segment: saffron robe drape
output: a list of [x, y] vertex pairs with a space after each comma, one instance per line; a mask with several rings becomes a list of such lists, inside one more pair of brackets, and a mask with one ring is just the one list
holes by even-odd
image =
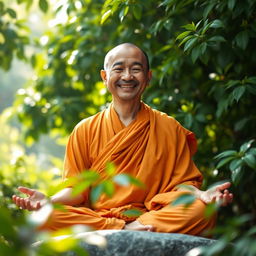
[[[141, 102], [141, 108], [135, 120], [127, 127], [123, 125], [114, 109], [112, 104], [105, 110], [80, 122], [75, 128], [70, 136], [66, 151], [63, 179], [77, 175], [82, 171], [90, 169], [96, 170], [104, 179], [106, 162], [110, 161], [115, 164], [117, 174], [124, 173], [131, 175], [145, 184], [145, 189], [137, 186], [117, 186], [114, 195], [110, 198], [103, 194], [91, 209], [82, 206], [76, 207], [66, 206], [67, 212], [55, 210], [49, 220], [42, 228], [47, 229], [55, 229], [76, 224], [85, 224], [97, 229], [122, 229], [126, 222], [134, 221], [135, 217], [126, 217], [122, 212], [128, 209], [136, 208], [144, 212], [138, 219], [142, 224], [149, 224], [154, 226], [158, 232], [175, 232], [195, 234], [200, 234], [203, 230], [212, 226], [214, 221], [204, 219], [204, 203], [198, 200], [185, 210], [182, 206], [169, 206], [171, 202], [184, 192], [177, 191], [177, 185], [184, 184], [200, 187], [202, 180], [202, 176], [191, 158], [196, 151], [197, 146], [194, 134], [183, 127], [173, 118], [164, 113], [153, 109]], [[89, 190], [84, 193], [86, 203], [89, 199]]]

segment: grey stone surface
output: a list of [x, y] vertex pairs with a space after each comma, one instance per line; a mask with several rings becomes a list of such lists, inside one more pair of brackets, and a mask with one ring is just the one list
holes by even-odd
[[[201, 246], [206, 246], [211, 244], [215, 242], [215, 240], [199, 237], [187, 235], [170, 233], [160, 233], [141, 231], [131, 231], [121, 230], [119, 231], [103, 231], [87, 232], [80, 235], [81, 245], [88, 252], [90, 256], [184, 256], [187, 252], [196, 247]], [[104, 238], [106, 241], [106, 245], [102, 248], [98, 246], [90, 244], [88, 243], [94, 243], [96, 240], [101, 241], [100, 244], [104, 244]], [[69, 255], [77, 255], [74, 253], [70, 252]], [[89, 239], [91, 235], [92, 239]], [[97, 239], [97, 235], [100, 239]]]

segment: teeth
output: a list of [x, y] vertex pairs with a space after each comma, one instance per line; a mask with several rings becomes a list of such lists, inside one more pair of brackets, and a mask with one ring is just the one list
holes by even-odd
[[135, 86], [136, 85], [129, 86], [121, 85], [122, 88], [134, 88]]

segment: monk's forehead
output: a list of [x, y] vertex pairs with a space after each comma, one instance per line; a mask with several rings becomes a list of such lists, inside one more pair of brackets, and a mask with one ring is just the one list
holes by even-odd
[[145, 65], [146, 61], [146, 59], [143, 53], [138, 47], [129, 45], [121, 45], [112, 49], [106, 56], [104, 64], [105, 67], [109, 67], [113, 65], [116, 61], [124, 60], [128, 58], [134, 58], [141, 62], [141, 63]]

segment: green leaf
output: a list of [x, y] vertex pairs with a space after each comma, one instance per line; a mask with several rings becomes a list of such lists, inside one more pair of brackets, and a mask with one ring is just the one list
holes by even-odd
[[180, 42], [182, 43], [179, 43], [179, 47], [191, 38], [195, 36], [192, 35], [190, 35], [186, 37]]
[[26, 3], [26, 10], [29, 10], [33, 3], [33, 0], [27, 0]]
[[200, 53], [202, 56], [205, 52], [207, 47], [207, 44], [208, 43], [204, 42], [200, 44]]
[[246, 117], [244, 118], [243, 118], [237, 122], [236, 122], [234, 127], [235, 131], [239, 131], [242, 130], [247, 123], [250, 119], [251, 118]]
[[240, 84], [240, 81], [238, 80], [229, 80], [229, 82], [225, 84], [226, 88], [227, 89], [228, 89], [236, 85]]
[[142, 9], [143, 11], [142, 5], [138, 4], [134, 4], [133, 6], [132, 4], [132, 11], [134, 16], [137, 20], [141, 20], [142, 14]]
[[103, 25], [110, 16], [112, 13], [112, 12], [113, 11], [109, 10], [107, 11], [102, 15], [101, 20], [101, 25]]
[[217, 242], [210, 246], [208, 246], [204, 249], [206, 250], [204, 255], [222, 255], [223, 250], [228, 246], [228, 242], [226, 240], [228, 239], [222, 238], [224, 239], [220, 239], [216, 241]]
[[208, 41], [220, 42], [224, 42], [227, 40], [222, 36], [214, 36], [210, 38], [209, 39]]
[[142, 182], [135, 178], [130, 175], [126, 174], [119, 174], [115, 176], [114, 175], [113, 181], [119, 185], [123, 186], [127, 186], [132, 184], [136, 186], [144, 188], [145, 186]]
[[236, 169], [241, 168], [243, 164], [243, 160], [241, 159], [236, 159], [232, 161], [231, 160], [229, 167], [231, 171], [235, 171]]
[[234, 39], [238, 47], [239, 47], [244, 50], [246, 49], [249, 39], [249, 34], [247, 30], [245, 30], [240, 32], [236, 35], [235, 39]]
[[201, 53], [201, 49], [200, 46], [202, 45], [198, 45], [192, 49], [191, 56], [192, 61], [194, 64], [196, 60], [197, 60]]
[[0, 44], [4, 44], [5, 43], [5, 39], [4, 35], [0, 32]]
[[218, 208], [218, 204], [214, 203], [209, 203], [211, 204], [207, 204], [205, 210], [204, 214], [206, 218], [210, 218], [211, 217], [217, 212], [219, 207]]
[[256, 156], [256, 148], [252, 148], [247, 152], [250, 154], [252, 154]]
[[235, 88], [232, 93], [233, 96], [236, 101], [238, 102], [243, 95], [246, 89], [245, 86], [240, 86], [236, 88]]
[[181, 40], [182, 39], [191, 33], [191, 31], [186, 31], [178, 35], [179, 36], [175, 39], [177, 40]]
[[85, 180], [85, 181], [80, 182], [74, 186], [72, 192], [72, 196], [74, 196], [74, 197], [78, 195], [83, 193], [85, 190], [86, 189], [90, 186], [92, 185], [90, 181]]
[[194, 23], [190, 23], [192, 24], [187, 24], [183, 26], [182, 27], [186, 29], [191, 31], [195, 31], [196, 29], [196, 27]]
[[90, 198], [93, 203], [94, 203], [99, 199], [103, 192], [104, 188], [104, 183], [103, 185], [102, 183], [92, 188], [90, 195]]
[[246, 85], [247, 90], [251, 93], [251, 94], [256, 95], [256, 86], [254, 85], [248, 84], [250, 85]]
[[254, 141], [254, 139], [251, 140], [245, 143], [240, 147], [240, 151], [241, 153], [245, 153], [251, 146]]
[[186, 193], [187, 194], [183, 194], [174, 200], [171, 204], [172, 206], [183, 205], [188, 206], [192, 204], [196, 199], [195, 195]]
[[91, 170], [89, 171], [85, 170], [87, 171], [82, 172], [79, 177], [80, 178], [83, 180], [85, 180], [91, 182], [91, 184], [92, 184], [98, 180], [100, 179], [100, 175], [95, 171]]
[[129, 174], [130, 183], [136, 186], [141, 188], [145, 188], [145, 184], [138, 179], [135, 178], [130, 175]]
[[228, 0], [228, 8], [231, 12], [233, 10], [236, 2], [236, 0]]
[[210, 23], [210, 28], [217, 28], [224, 27], [224, 26], [221, 20], [217, 19], [213, 21]]
[[195, 64], [195, 62], [200, 56], [204, 54], [205, 50], [206, 50], [207, 44], [206, 42], [201, 43], [203, 44], [198, 45], [192, 49], [191, 56], [193, 64], [194, 62]]
[[214, 157], [215, 159], [219, 159], [224, 157], [231, 156], [236, 157], [237, 153], [237, 151], [233, 150], [229, 150], [225, 151], [221, 153]]
[[68, 211], [63, 204], [57, 203], [53, 203], [53, 207], [55, 210], [64, 211], [62, 212], [67, 212]]
[[207, 32], [210, 27], [211, 23], [207, 23], [208, 20], [207, 18], [207, 21], [205, 21], [204, 25], [201, 32], [201, 35], [203, 35]]
[[48, 4], [47, 0], [39, 0], [39, 6], [42, 11], [46, 13], [48, 9]]
[[184, 126], [188, 128], [191, 128], [193, 121], [193, 117], [191, 113], [189, 113], [185, 115], [184, 122]]
[[107, 181], [102, 182], [103, 186], [103, 192], [110, 197], [113, 196], [115, 188], [113, 182], [109, 180], [105, 180]]
[[128, 175], [126, 174], [119, 174], [115, 176], [114, 175], [113, 181], [119, 185], [123, 186], [127, 186], [130, 185], [130, 179]]
[[191, 49], [198, 39], [197, 37], [194, 37], [190, 39], [185, 43], [184, 47], [184, 51], [191, 50]]
[[228, 157], [223, 159], [218, 163], [218, 166], [217, 164], [216, 169], [219, 169], [220, 168], [235, 158], [236, 157]]
[[206, 7], [203, 12], [203, 16], [205, 20], [206, 19], [208, 15], [214, 7], [216, 4], [215, 2], [213, 3], [206, 2], [209, 3]]
[[10, 213], [7, 208], [1, 207], [0, 216], [1, 235], [1, 243], [4, 236], [5, 237], [15, 237], [15, 226], [13, 224], [12, 217]]
[[195, 27], [197, 29], [199, 27], [203, 20], [201, 20], [198, 22], [197, 23]]
[[106, 172], [108, 175], [109, 176], [113, 176], [115, 174], [116, 170], [116, 165], [115, 167], [114, 163], [110, 162], [107, 162], [106, 165]]
[[246, 82], [252, 83], [252, 84], [256, 85], [256, 77], [254, 76], [250, 76], [252, 77], [248, 77], [246, 80]]
[[124, 18], [127, 14], [129, 10], [129, 6], [124, 6], [120, 12], [119, 15], [120, 21], [122, 22]]
[[137, 209], [128, 209], [130, 210], [125, 210], [122, 214], [128, 217], [139, 217], [143, 212]]
[[243, 173], [241, 168], [237, 168], [236, 170], [232, 171], [231, 176], [232, 181], [236, 187], [238, 184], [239, 184], [242, 177]]
[[247, 165], [253, 169], [256, 169], [256, 159], [254, 155], [253, 154], [249, 154], [249, 153], [245, 155], [242, 159]]
[[6, 12], [7, 10], [7, 13], [11, 16], [9, 17], [16, 18], [17, 17], [16, 13], [13, 9], [9, 8], [7, 8]]

